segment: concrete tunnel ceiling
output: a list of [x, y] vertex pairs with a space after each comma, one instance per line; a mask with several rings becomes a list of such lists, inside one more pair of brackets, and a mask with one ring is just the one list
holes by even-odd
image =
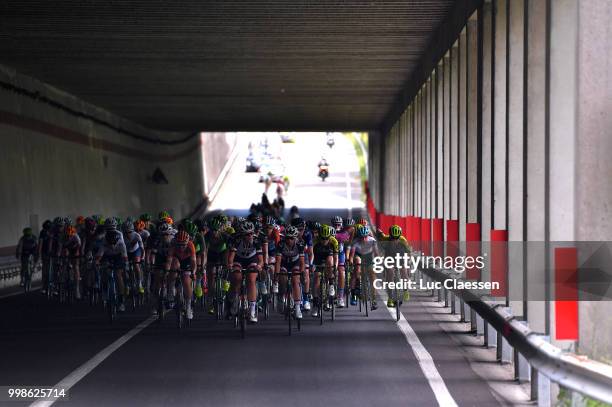
[[380, 128], [426, 51], [436, 31], [455, 4], [450, 0], [384, 1], [281, 1], [277, 0], [152, 2], [143, 0], [125, 1], [91, 1], [5, 0], [0, 3], [0, 63], [74, 94], [87, 101], [150, 128], [179, 131], [218, 130], [367, 130]]

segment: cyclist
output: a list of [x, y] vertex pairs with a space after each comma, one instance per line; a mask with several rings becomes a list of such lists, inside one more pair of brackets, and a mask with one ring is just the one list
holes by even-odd
[[[34, 264], [38, 262], [38, 240], [34, 234], [31, 227], [27, 227], [23, 229], [23, 236], [19, 239], [16, 250], [16, 258], [20, 260], [21, 265], [20, 274], [20, 286], [24, 287], [24, 281], [25, 271], [28, 266], [28, 262], [29, 256], [33, 256], [34, 260]], [[33, 270], [29, 271], [33, 273]]]
[[71, 264], [74, 272], [75, 290], [75, 295], [77, 300], [81, 299], [80, 288], [80, 273], [79, 266], [81, 255], [81, 240], [78, 234], [75, 225], [74, 227], [68, 217], [65, 221], [64, 238], [61, 243], [62, 244], [60, 256]]
[[[302, 304], [302, 293], [300, 287], [300, 282], [301, 276], [304, 272], [305, 268], [304, 251], [304, 246], [302, 242], [298, 242], [298, 232], [297, 228], [293, 226], [289, 226], [285, 231], [284, 239], [280, 241], [275, 254], [276, 259], [274, 271], [275, 281], [278, 281], [281, 272], [286, 274], [290, 269], [292, 272], [292, 293], [295, 304], [295, 317], [300, 320], [302, 316], [301, 306]], [[287, 276], [280, 276], [281, 286], [286, 287], [287, 283]]]
[[50, 252], [51, 234], [52, 222], [49, 220], [45, 220], [42, 225], [42, 229], [39, 235], [38, 248], [38, 253], [37, 258], [42, 259], [42, 293], [45, 294], [48, 288], [49, 281], [48, 280], [49, 275], [50, 259]]
[[[311, 231], [306, 229], [306, 223], [302, 217], [292, 219], [291, 226], [295, 227], [298, 231], [298, 240], [304, 247], [305, 263], [305, 267], [303, 275], [304, 288], [303, 303], [304, 310], [309, 311], [311, 310], [310, 297], [310, 270], [312, 269], [313, 253], [313, 239]], [[275, 293], [279, 292], [277, 283], [274, 289], [276, 289]]]
[[[151, 236], [152, 240], [151, 247], [151, 262], [154, 275], [154, 281], [153, 300], [152, 314], [157, 316], [157, 302], [162, 283], [165, 277], [164, 273], [167, 260], [174, 236], [174, 231], [168, 223], [160, 222], [156, 229], [156, 233]], [[174, 285], [168, 288], [174, 293]], [[165, 293], [161, 293], [163, 299], [165, 297]]]
[[[220, 270], [216, 270], [216, 266], [223, 266], [227, 267], [228, 263], [228, 249], [231, 238], [229, 234], [223, 229], [227, 227], [222, 217], [216, 216], [210, 223], [208, 233], [204, 236], [205, 244], [205, 248], [206, 270], [208, 274], [209, 289], [213, 298], [216, 298], [215, 285], [217, 274]], [[214, 314], [214, 306], [210, 303], [209, 314]], [[229, 287], [223, 287], [227, 289]]]
[[195, 275], [196, 279], [195, 288], [196, 299], [201, 298], [207, 288], [207, 280], [206, 271], [203, 265], [205, 264], [206, 248], [204, 238], [198, 227], [194, 222], [187, 218], [182, 225], [183, 229], [188, 233], [190, 240], [194, 245], [196, 256], [196, 262]]
[[263, 295], [267, 295], [268, 288], [265, 283], [268, 277], [272, 277], [270, 270], [274, 270], [274, 265], [276, 261], [276, 249], [280, 241], [280, 228], [276, 224], [276, 220], [271, 216], [267, 216], [265, 219], [265, 228], [263, 231], [262, 242], [264, 242], [263, 247], [263, 255], [265, 267], [260, 276], [260, 281], [259, 285], [260, 291]]
[[[378, 229], [376, 235], [378, 242], [384, 242], [383, 247], [386, 256], [394, 256], [397, 254], [403, 255], [403, 253], [408, 253], [410, 256], [411, 249], [406, 239], [402, 235], [402, 228], [398, 225], [394, 224], [389, 227], [389, 235], [385, 234], [382, 230]], [[408, 278], [408, 272], [405, 268], [401, 268], [400, 271], [401, 278], [406, 279]], [[387, 307], [395, 307], [395, 303], [390, 294], [387, 303]], [[404, 289], [403, 297], [403, 301], [409, 301], [409, 292]], [[391, 276], [387, 274], [387, 280], [389, 280]]]
[[138, 281], [138, 290], [140, 294], [144, 294], [143, 279], [142, 269], [140, 264], [144, 254], [144, 246], [141, 235], [135, 231], [134, 225], [132, 221], [126, 221], [123, 225], [123, 237], [125, 242], [128, 255], [128, 260], [133, 263], [135, 274]]
[[335, 216], [332, 220], [332, 226], [335, 232], [334, 236], [338, 243], [338, 307], [342, 308], [346, 306], [344, 298], [345, 288], [345, 265], [348, 255], [352, 238], [351, 229], [348, 227], [343, 227], [343, 221], [341, 217]]
[[[338, 254], [339, 248], [337, 240], [332, 235], [332, 227], [328, 225], [321, 225], [320, 231], [315, 239], [313, 247], [315, 271], [319, 267], [324, 268], [323, 273], [316, 273], [314, 279], [314, 293], [315, 309], [311, 316], [317, 317], [322, 310], [322, 305], [325, 299], [319, 297], [320, 283], [321, 285], [320, 276], [323, 275], [329, 282], [329, 296], [335, 296], [334, 278], [333, 274], [337, 268], [338, 262]], [[326, 301], [325, 308], [329, 305]]]
[[93, 217], [89, 217], [85, 219], [83, 228], [79, 234], [81, 241], [81, 252], [83, 261], [81, 268], [83, 272], [86, 289], [92, 288], [94, 277], [93, 269], [88, 266], [93, 258], [99, 246], [96, 246], [96, 242], [98, 241], [98, 237], [96, 233], [97, 224]]
[[231, 244], [228, 259], [228, 263], [232, 265], [233, 273], [232, 277], [233, 298], [231, 310], [231, 315], [237, 315], [238, 311], [239, 302], [238, 298], [241, 291], [243, 272], [248, 272], [247, 285], [247, 299], [249, 302], [249, 320], [252, 324], [257, 322], [257, 312], [256, 305], [257, 293], [256, 282], [257, 274], [262, 271], [263, 263], [263, 254], [260, 242], [255, 239], [255, 227], [252, 222], [247, 221], [240, 224], [238, 232], [240, 236]]
[[168, 283], [168, 294], [170, 305], [174, 302], [175, 294], [175, 281], [177, 277], [177, 273], [181, 272], [181, 277], [184, 293], [185, 308], [187, 319], [193, 319], [192, 298], [193, 293], [192, 290], [193, 273], [197, 266], [195, 247], [186, 230], [182, 230], [177, 233], [172, 245], [170, 247], [166, 258], [165, 269], [167, 273]]
[[[105, 235], [104, 244], [100, 246], [96, 254], [95, 259], [96, 265], [104, 264], [109, 272], [111, 268], [115, 270], [118, 289], [118, 293], [119, 305], [118, 310], [121, 312], [125, 311], [125, 304], [124, 295], [125, 291], [123, 281], [123, 270], [127, 268], [128, 257], [126, 247], [122, 235], [117, 229], [117, 223], [115, 219], [110, 218], [105, 221]], [[104, 277], [108, 278], [108, 274]]]
[[375, 238], [371, 236], [370, 227], [362, 225], [357, 230], [357, 237], [353, 241], [349, 257], [349, 264], [355, 264], [355, 271], [351, 279], [351, 291], [352, 289], [351, 305], [356, 305], [356, 294], [355, 290], [357, 286], [358, 281], [361, 277], [362, 265], [367, 269], [366, 272], [369, 272], [372, 298], [372, 310], [376, 310], [377, 306], [375, 299], [375, 292], [373, 286], [375, 276], [371, 266], [373, 263], [373, 256], [379, 256], [379, 252]]

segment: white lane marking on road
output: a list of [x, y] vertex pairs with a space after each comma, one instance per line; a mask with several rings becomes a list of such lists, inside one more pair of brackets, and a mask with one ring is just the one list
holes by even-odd
[[[56, 388], [62, 388], [68, 390], [76, 384], [119, 348], [149, 325], [156, 320], [156, 317], [151, 316], [132, 329], [127, 333], [112, 343], [68, 375], [54, 386]], [[31, 404], [30, 407], [44, 407], [51, 406], [56, 400], [46, 400], [44, 401], [37, 401]]]
[[[421, 342], [411, 326], [405, 318], [400, 312], [400, 320], [396, 323], [405, 337], [413, 352], [437, 400], [439, 405], [445, 407], [455, 407], [458, 406], [450, 393], [436, 367], [432, 357]], [[383, 290], [378, 290], [379, 294], [391, 316], [395, 321], [396, 315], [396, 311], [391, 309], [386, 305], [387, 295]]]

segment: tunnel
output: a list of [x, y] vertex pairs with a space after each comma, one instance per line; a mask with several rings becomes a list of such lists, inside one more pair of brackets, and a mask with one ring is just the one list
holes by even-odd
[[[360, 405], [586, 405], [612, 402], [612, 159], [612, 3], [607, 0], [383, 0], [309, 1], [259, 0], [167, 2], [3, 0], [0, 6], [0, 208], [6, 216], [0, 239], [0, 400], [35, 405], [216, 405], [225, 406], [333, 403]], [[142, 222], [163, 249], [141, 242], [142, 254], [124, 264], [135, 274], [111, 274], [121, 309], [115, 316], [106, 278], [96, 263], [108, 259], [80, 240], [75, 252], [43, 252], [44, 223], [85, 234], [88, 218], [97, 223], [103, 253], [109, 233], [129, 242], [126, 224], [138, 225], [146, 213], [154, 219]], [[258, 322], [208, 315], [221, 291], [260, 315]], [[274, 264], [286, 259], [269, 248], [291, 248], [292, 225], [299, 225], [298, 279]], [[228, 258], [239, 257], [249, 222], [256, 230], [256, 269], [246, 262], [240, 274]], [[192, 314], [137, 299], [144, 280], [155, 301], [176, 288]], [[185, 267], [175, 247], [189, 223], [198, 225], [185, 244], [194, 246], [193, 274], [174, 273]], [[155, 263], [165, 251], [160, 225], [169, 223], [175, 243], [168, 243], [169, 261]], [[48, 278], [67, 272], [68, 301]], [[218, 220], [222, 222], [224, 260], [215, 262]], [[321, 245], [340, 242], [315, 265]], [[100, 298], [83, 289], [96, 286]], [[120, 226], [104, 224], [115, 216]], [[270, 291], [281, 281], [280, 295]]]

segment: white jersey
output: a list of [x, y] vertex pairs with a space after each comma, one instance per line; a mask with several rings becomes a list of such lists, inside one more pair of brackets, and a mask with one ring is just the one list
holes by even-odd
[[364, 238], [359, 238], [353, 241], [352, 245], [352, 249], [354, 249], [356, 254], [361, 256], [362, 255], [370, 255], [373, 251], [376, 244], [376, 239], [371, 236], [368, 236]]

